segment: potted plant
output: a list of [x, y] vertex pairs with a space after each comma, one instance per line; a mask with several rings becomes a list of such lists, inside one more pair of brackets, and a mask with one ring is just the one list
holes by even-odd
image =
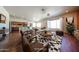
[[74, 35], [75, 26], [74, 25], [74, 20], [73, 18], [72, 22], [68, 22], [67, 17], [66, 20], [67, 24], [66, 27], [67, 31], [70, 35]]

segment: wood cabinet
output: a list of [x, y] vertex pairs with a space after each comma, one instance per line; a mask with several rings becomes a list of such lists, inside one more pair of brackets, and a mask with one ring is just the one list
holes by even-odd
[[27, 23], [23, 22], [12, 22], [11, 25], [12, 23], [12, 27], [17, 27], [22, 26], [26, 24], [27, 26]]
[[27, 22], [18, 22], [12, 21], [14, 22], [11, 22], [12, 31], [19, 31], [19, 27], [25, 25], [27, 25]]

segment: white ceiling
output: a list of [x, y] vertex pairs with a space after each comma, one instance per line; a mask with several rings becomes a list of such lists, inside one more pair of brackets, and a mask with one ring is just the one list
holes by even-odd
[[[71, 6], [4, 6], [4, 8], [11, 14], [9, 15], [14, 15], [18, 17], [25, 18], [26, 20], [37, 21], [42, 20], [40, 19], [48, 17], [47, 14], [49, 13], [51, 15], [48, 15], [53, 17], [66, 13], [67, 9], [69, 12], [77, 9], [79, 7]], [[44, 13], [43, 11], [42, 13], [42, 9], [45, 9]]]

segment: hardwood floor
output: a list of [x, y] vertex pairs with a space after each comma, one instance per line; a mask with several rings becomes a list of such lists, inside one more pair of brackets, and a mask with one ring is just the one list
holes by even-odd
[[64, 35], [63, 40], [62, 38], [62, 42], [61, 51], [64, 52], [78, 52], [79, 50], [79, 42], [76, 38], [69, 35]]
[[[21, 41], [21, 37], [20, 33], [16, 32], [12, 32], [14, 33], [10, 33], [9, 38], [7, 43], [2, 45], [2, 46], [0, 44], [0, 48], [3, 46], [6, 48], [4, 49], [9, 49], [9, 51], [14, 52], [22, 52], [22, 46]], [[79, 52], [79, 42], [76, 38], [69, 35], [67, 35], [65, 34], [62, 40], [61, 52]]]
[[9, 38], [9, 42], [7, 46], [7, 48], [11, 50], [12, 51], [18, 51], [16, 52], [22, 51], [22, 47], [21, 40], [21, 36], [19, 32], [12, 32], [14, 33], [10, 33]]

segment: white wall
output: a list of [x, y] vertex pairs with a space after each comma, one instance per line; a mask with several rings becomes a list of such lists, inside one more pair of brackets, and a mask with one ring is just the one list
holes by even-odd
[[[5, 26], [8, 30], [9, 33], [9, 14], [4, 8], [0, 6], [0, 14], [4, 14], [2, 15], [6, 16], [6, 22], [5, 25], [7, 26]], [[1, 24], [0, 26], [2, 26]]]

